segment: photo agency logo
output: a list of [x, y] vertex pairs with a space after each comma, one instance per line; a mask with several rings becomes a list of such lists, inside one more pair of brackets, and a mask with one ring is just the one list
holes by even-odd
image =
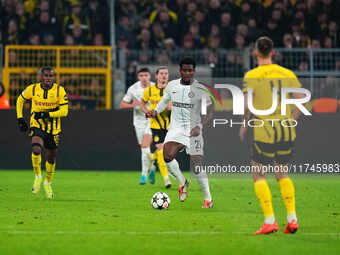
[[[239, 87], [229, 84], [215, 84], [214, 87], [204, 85], [208, 88], [201, 90], [207, 93], [202, 96], [201, 114], [206, 116], [207, 110], [207, 100], [209, 95], [215, 105], [216, 104], [215, 95], [222, 106], [223, 104], [220, 96], [215, 89], [226, 89], [231, 93], [233, 102], [232, 107], [233, 116], [241, 116], [245, 114], [245, 102], [252, 116], [264, 117], [265, 120], [270, 122], [273, 127], [275, 122], [279, 122], [283, 127], [294, 127], [298, 124], [297, 120], [290, 118], [269, 118], [274, 115], [278, 117], [277, 112], [278, 105], [280, 102], [280, 111], [279, 115], [283, 117], [290, 116], [287, 112], [287, 106], [290, 105], [297, 107], [303, 115], [309, 116], [313, 115], [305, 108], [304, 104], [310, 101], [311, 97], [311, 92], [304, 88], [296, 88], [286, 87], [278, 89], [273, 86], [272, 89], [272, 104], [270, 108], [266, 109], [255, 109], [253, 102], [253, 89], [249, 87], [246, 94], [247, 98], [247, 101], [245, 101], [245, 95]], [[231, 119], [213, 119], [213, 125], [214, 129], [218, 125], [225, 125], [228, 127], [232, 127], [235, 125], [239, 125], [253, 127], [262, 127], [265, 123], [262, 118], [253, 118], [248, 120], [238, 121]], [[295, 94], [299, 95], [299, 98], [289, 98], [288, 94]]]

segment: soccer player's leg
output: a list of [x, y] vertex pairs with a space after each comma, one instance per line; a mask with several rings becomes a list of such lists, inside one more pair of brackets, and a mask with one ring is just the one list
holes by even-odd
[[186, 200], [187, 196], [187, 189], [189, 185], [189, 183], [184, 176], [180, 170], [179, 165], [176, 159], [175, 158], [176, 154], [180, 151], [185, 147], [183, 144], [173, 141], [165, 141], [165, 143], [163, 149], [164, 160], [169, 171], [175, 177], [179, 183], [179, 198], [182, 202]]
[[37, 194], [39, 193], [42, 180], [41, 169], [41, 157], [42, 149], [44, 145], [44, 142], [41, 134], [39, 134], [38, 130], [34, 128], [30, 131], [32, 147], [32, 165], [35, 177], [32, 188], [32, 192], [33, 194]]
[[204, 195], [203, 209], [204, 208], [212, 208], [213, 204], [209, 186], [208, 177], [205, 171], [200, 171], [202, 165], [203, 153], [203, 139], [202, 135], [198, 135], [198, 136], [190, 138], [190, 148], [187, 148], [187, 151], [190, 156], [191, 166], [192, 172], [193, 170], [194, 175], [198, 182]]
[[147, 179], [146, 177], [148, 170], [148, 163], [149, 159], [148, 157], [148, 153], [150, 153], [151, 133], [148, 133], [145, 126], [139, 127], [135, 126], [135, 130], [138, 144], [140, 145], [141, 149], [141, 161], [142, 169], [141, 173], [140, 182], [138, 182], [142, 185], [145, 184]]
[[266, 180], [266, 172], [265, 167], [273, 162], [274, 157], [273, 148], [273, 144], [262, 143], [260, 142], [254, 141], [252, 149], [251, 162], [252, 166], [254, 185], [255, 192], [261, 206], [264, 217], [264, 222], [261, 228], [253, 234], [268, 234], [273, 233], [278, 231], [278, 227], [275, 220], [273, 208], [272, 203], [272, 197], [270, 189]]
[[150, 153], [150, 146], [152, 138], [150, 133], [145, 133], [142, 140], [141, 145], [141, 149], [142, 155], [141, 153], [142, 167], [142, 174], [140, 179], [140, 183], [141, 185], [146, 184], [147, 179], [147, 175], [150, 165], [149, 160], [150, 162], [150, 157], [148, 156]]
[[46, 152], [46, 161], [45, 165], [46, 169], [46, 173], [44, 183], [44, 188], [46, 196], [49, 200], [54, 198], [54, 193], [52, 187], [52, 182], [54, 178], [55, 172], [56, 162], [57, 148], [59, 144], [59, 135], [49, 135], [46, 139], [46, 146], [45, 144]]
[[204, 195], [204, 200], [202, 208], [212, 208], [213, 204], [209, 186], [208, 177], [205, 171], [200, 171], [200, 166], [202, 166], [202, 156], [200, 155], [190, 155], [191, 166], [193, 170], [195, 178], [196, 178]]
[[154, 154], [156, 154], [157, 158], [157, 161], [160, 172], [163, 178], [166, 189], [171, 187], [171, 183], [168, 174], [168, 169], [164, 160], [163, 149], [163, 144], [166, 134], [166, 130], [154, 129], [152, 129], [153, 138], [153, 142], [156, 148], [156, 150]]
[[280, 188], [282, 199], [286, 208], [287, 214], [287, 224], [284, 233], [294, 233], [298, 230], [299, 226], [298, 227], [295, 205], [295, 190], [294, 185], [292, 181], [288, 175], [288, 162], [292, 159], [293, 155], [294, 141], [287, 141], [280, 144], [278, 149], [276, 158], [275, 160], [277, 168], [282, 171], [276, 171], [275, 174], [276, 180], [278, 181]]

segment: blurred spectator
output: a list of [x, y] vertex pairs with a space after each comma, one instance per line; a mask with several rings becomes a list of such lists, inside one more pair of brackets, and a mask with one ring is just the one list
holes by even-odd
[[[68, 33], [72, 32], [74, 24], [80, 25], [82, 30], [85, 31], [86, 30], [87, 31], [86, 36], [91, 34], [90, 27], [91, 29], [90, 19], [89, 17], [84, 15], [80, 2], [76, 1], [73, 1], [72, 6], [71, 14], [66, 16], [64, 19], [63, 24], [63, 31], [64, 33]], [[84, 32], [82, 33], [85, 34]]]
[[153, 49], [155, 45], [154, 44], [151, 38], [151, 34], [149, 30], [145, 29], [143, 29], [137, 39], [137, 47], [135, 48], [142, 50], [149, 49]]
[[207, 13], [201, 10], [197, 10], [194, 15], [193, 20], [195, 22], [199, 25], [199, 29], [203, 36], [206, 36], [209, 32], [211, 26], [207, 19]]
[[73, 24], [72, 35], [73, 36], [75, 45], [88, 45], [88, 37], [85, 35], [84, 30], [80, 24]]
[[250, 44], [256, 43], [254, 42], [261, 36], [262, 32], [257, 26], [256, 20], [254, 18], [250, 18], [248, 22], [248, 33], [246, 39], [246, 41]]
[[331, 38], [333, 47], [340, 47], [340, 35], [338, 27], [339, 27], [337, 23], [335, 21], [331, 21], [329, 24], [328, 29], [328, 36]]
[[103, 35], [107, 34], [109, 30], [108, 22], [107, 5], [107, 1], [99, 0], [89, 0], [88, 6], [86, 7], [84, 12], [86, 17], [90, 18], [89, 19], [90, 26], [90, 30], [93, 36], [99, 33]]
[[[170, 17], [168, 18], [167, 18], [170, 22], [177, 22], [177, 20], [178, 18], [176, 13], [168, 9], [167, 2], [166, 0], [158, 0], [156, 4], [156, 10], [152, 11], [149, 17], [149, 20], [151, 24], [156, 21], [161, 21], [161, 13], [165, 13]], [[164, 14], [162, 15], [166, 16]], [[171, 18], [171, 21], [170, 20]]]
[[176, 22], [177, 18], [175, 19], [173, 19], [167, 11], [163, 11], [159, 13], [159, 22], [163, 29], [166, 37], [169, 38], [177, 38], [177, 33]]
[[46, 36], [52, 35], [54, 39], [55, 37], [56, 39], [58, 29], [57, 29], [56, 25], [51, 23], [49, 13], [46, 11], [43, 12], [42, 11], [39, 17], [39, 20], [33, 23], [32, 27], [31, 27], [29, 32], [32, 34], [38, 34], [40, 38], [41, 39], [42, 39]]
[[19, 31], [18, 32], [18, 27], [17, 23], [15, 19], [11, 19], [8, 24], [8, 28], [6, 36], [5, 35], [6, 40], [5, 44], [11, 45], [9, 44], [16, 45], [21, 44], [22, 42]]
[[163, 42], [166, 36], [162, 27], [159, 23], [154, 23], [152, 26], [152, 35], [155, 45], [156, 48], [162, 48], [163, 44]]
[[206, 40], [200, 33], [199, 26], [197, 23], [191, 23], [189, 27], [189, 32], [193, 39], [194, 43], [194, 48], [202, 48]]
[[282, 46], [282, 38], [280, 30], [277, 23], [274, 20], [270, 19], [267, 24], [267, 26], [266, 30], [265, 35], [270, 37], [273, 40], [275, 47], [279, 47]]
[[234, 38], [235, 33], [234, 29], [231, 23], [231, 14], [228, 12], [224, 12], [221, 16], [220, 26], [221, 28], [221, 33], [223, 36], [223, 42], [222, 44], [224, 48], [231, 48], [233, 44], [232, 41], [233, 36]]
[[209, 19], [212, 25], [213, 24], [219, 24], [222, 11], [221, 6], [220, 0], [210, 0], [209, 3], [209, 9], [208, 11], [209, 15]]

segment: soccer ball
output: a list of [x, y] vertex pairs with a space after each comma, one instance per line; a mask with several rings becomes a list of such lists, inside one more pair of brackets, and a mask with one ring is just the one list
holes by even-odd
[[168, 208], [170, 204], [170, 198], [166, 193], [160, 192], [158, 192], [154, 194], [151, 200], [151, 204], [154, 209], [160, 209], [158, 210], [168, 209]]

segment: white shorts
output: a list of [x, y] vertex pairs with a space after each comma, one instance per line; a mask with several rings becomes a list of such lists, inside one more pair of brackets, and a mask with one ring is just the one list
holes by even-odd
[[169, 129], [167, 134], [165, 138], [164, 144], [168, 142], [176, 142], [184, 145], [186, 150], [187, 154], [192, 155], [199, 155], [203, 156], [203, 150], [204, 142], [203, 138], [202, 133], [199, 135], [195, 137], [191, 137], [187, 135], [180, 129]]
[[135, 130], [137, 139], [139, 145], [141, 145], [142, 142], [145, 134], [149, 134], [152, 135], [152, 133], [150, 127], [150, 121], [146, 126], [142, 127], [144, 126], [135, 126]]

